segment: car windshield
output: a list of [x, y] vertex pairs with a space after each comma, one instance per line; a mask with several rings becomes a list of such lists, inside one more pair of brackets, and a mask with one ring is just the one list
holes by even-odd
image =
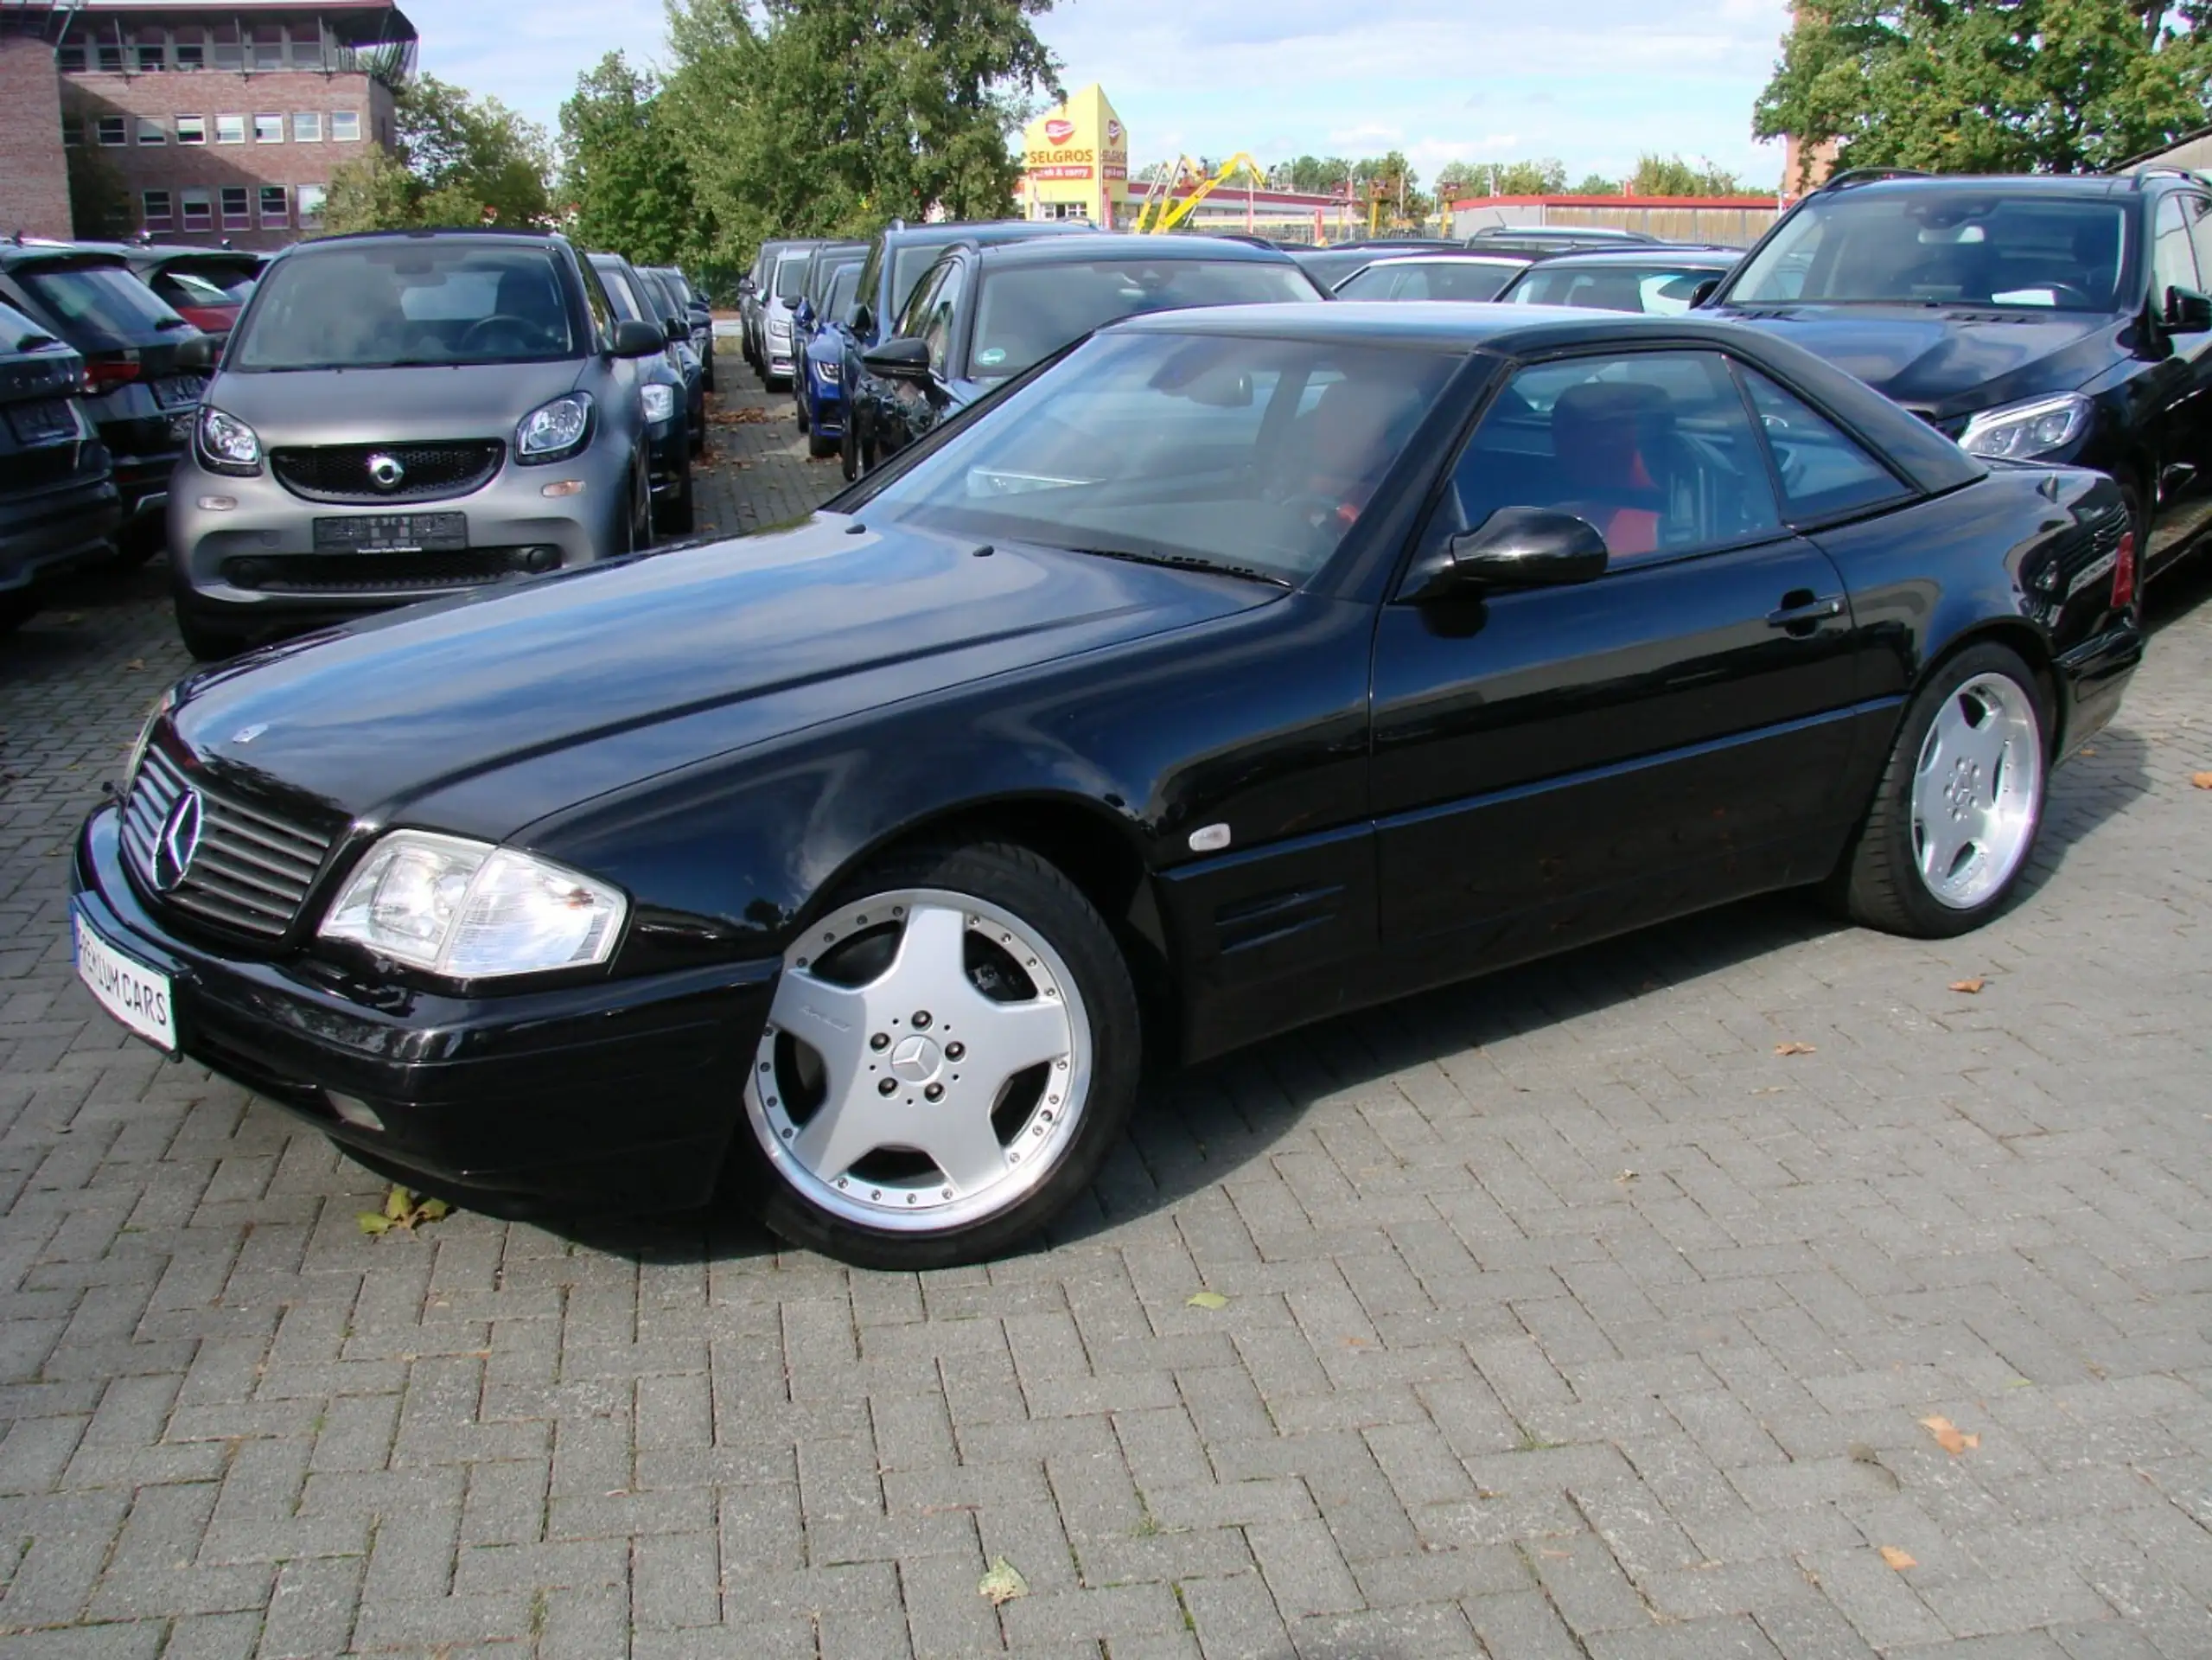
[[0, 304], [0, 350], [19, 353], [38, 350], [58, 344], [50, 333], [22, 313], [4, 304]]
[[1019, 540], [1112, 557], [1192, 565], [1295, 585], [1319, 571], [1356, 522], [1439, 393], [1457, 360], [1432, 350], [1150, 331], [1101, 335], [1001, 401], [881, 489], [863, 509], [870, 523], [887, 519], [981, 540]]
[[1324, 289], [1331, 289], [1348, 277], [1384, 256], [1373, 250], [1338, 250], [1302, 254], [1297, 258], [1311, 278]]
[[97, 349], [150, 343], [189, 331], [189, 325], [130, 271], [119, 265], [41, 265], [20, 272], [24, 286], [79, 337], [78, 343]]
[[903, 242], [892, 254], [891, 308], [888, 315], [892, 318], [902, 316], [917, 283], [952, 238], [941, 237], [932, 240]]
[[1321, 300], [1310, 280], [1292, 265], [1253, 261], [1121, 259], [986, 272], [981, 283], [971, 355], [972, 375], [979, 379], [1004, 378], [1017, 374], [1061, 347], [1112, 320], [1144, 312], [1203, 306]]
[[628, 321], [645, 320], [646, 310], [641, 295], [630, 282], [628, 271], [619, 264], [601, 264], [595, 261], [595, 268], [600, 276], [610, 303], [619, 319]]
[[1508, 298], [1514, 303], [1559, 305], [1672, 316], [1688, 311], [1701, 284], [1718, 280], [1722, 271], [1657, 262], [1650, 264], [1609, 263], [1602, 266], [1554, 263], [1532, 266], [1512, 288]]
[[659, 268], [656, 272], [678, 300], [686, 307], [694, 303], [695, 296], [686, 278], [678, 271], [672, 268]]
[[1750, 261], [1726, 297], [1738, 305], [1794, 303], [1996, 306], [2105, 311], [2115, 309], [2123, 268], [2129, 263], [2127, 211], [2120, 201], [1973, 187], [1914, 188], [1880, 192], [1846, 189], [1815, 196], [1801, 207]]
[[803, 289], [808, 262], [808, 254], [805, 252], [784, 254], [778, 262], [773, 291], [775, 298], [788, 302], [798, 297]]
[[845, 262], [856, 259], [864, 253], [865, 248], [842, 245], [824, 250], [816, 256], [805, 295], [819, 316], [826, 314], [831, 289], [838, 272]]
[[1346, 300], [1435, 300], [1478, 302], [1494, 300], [1527, 262], [1522, 260], [1469, 259], [1395, 259], [1374, 263], [1342, 282], [1334, 291]]
[[335, 243], [277, 260], [271, 269], [225, 359], [226, 370], [263, 372], [539, 361], [575, 357], [581, 349], [553, 256], [548, 249], [483, 245], [473, 239], [410, 239], [392, 242]]
[[832, 278], [824, 314], [828, 318], [841, 320], [847, 315], [856, 298], [861, 266], [857, 262], [850, 262], [839, 266]]
[[156, 294], [172, 306], [216, 307], [234, 306], [242, 303], [245, 294], [233, 294], [201, 275], [189, 271], [172, 270], [159, 274], [154, 284]]
[[650, 271], [639, 271], [638, 280], [647, 304], [648, 320], [663, 323], [676, 321], [682, 309], [674, 300], [659, 278]]

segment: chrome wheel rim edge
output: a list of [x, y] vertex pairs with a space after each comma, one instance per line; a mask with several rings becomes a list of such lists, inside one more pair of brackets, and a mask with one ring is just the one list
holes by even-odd
[[2039, 719], [2028, 690], [2005, 674], [1987, 673], [1973, 677], [1949, 693], [1925, 734], [1912, 779], [1909, 832], [1915, 872], [1929, 897], [1950, 910], [1971, 910], [1986, 903], [2013, 878], [2031, 846], [2039, 817], [2044, 760]]

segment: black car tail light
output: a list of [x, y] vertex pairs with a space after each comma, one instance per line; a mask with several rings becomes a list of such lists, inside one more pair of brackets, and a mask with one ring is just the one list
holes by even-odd
[[112, 352], [90, 354], [86, 357], [83, 386], [86, 396], [98, 396], [116, 387], [139, 380], [143, 367], [134, 352]]

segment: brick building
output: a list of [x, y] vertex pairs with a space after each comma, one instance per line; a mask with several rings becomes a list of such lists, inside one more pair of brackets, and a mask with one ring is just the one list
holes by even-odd
[[60, 99], [52, 54], [41, 18], [15, 15], [13, 9], [0, 6], [0, 233], [67, 238], [72, 230], [66, 157], [61, 144]]
[[[418, 36], [407, 17], [384, 0], [55, 0], [44, 7], [0, 0], [0, 16], [13, 16], [18, 39], [0, 74], [12, 74], [27, 13], [42, 10], [47, 83], [44, 105], [34, 111], [27, 82], [20, 118], [13, 80], [0, 80], [0, 158], [21, 128], [21, 147], [59, 158], [81, 146], [89, 165], [109, 167], [128, 193], [137, 229], [157, 241], [228, 242], [243, 248], [277, 248], [317, 227], [331, 169], [375, 144], [393, 145], [393, 93], [413, 67]], [[0, 178], [0, 221], [14, 201], [15, 185]], [[52, 144], [41, 146], [32, 131], [45, 121]]]

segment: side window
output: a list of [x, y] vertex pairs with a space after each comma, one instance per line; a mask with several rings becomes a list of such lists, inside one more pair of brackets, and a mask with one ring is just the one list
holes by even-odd
[[2153, 305], [2162, 309], [2166, 289], [2174, 285], [2194, 290], [2202, 287], [2179, 196], [2168, 195], [2158, 206], [2153, 246]]
[[937, 293], [951, 268], [950, 264], [932, 267], [918, 280], [906, 308], [889, 333], [899, 337], [921, 337]]
[[1807, 522], [1903, 498], [1911, 492], [1857, 443], [1806, 404], [1760, 374], [1738, 366], [1781, 479], [1787, 517], [1794, 522]]
[[1764, 452], [1724, 359], [1711, 352], [1668, 351], [1559, 360], [1524, 367], [1502, 389], [1468, 442], [1426, 540], [1431, 549], [1463, 531], [1476, 528], [1500, 508], [1525, 507], [1568, 513], [1590, 521], [1605, 539], [1615, 567], [1777, 535], [1782, 529]]
[[932, 369], [942, 378], [947, 374], [951, 341], [965, 284], [965, 268], [958, 263], [948, 264], [923, 316], [920, 336], [928, 346]]
[[2212, 199], [2191, 195], [2181, 197], [2201, 280], [2206, 272], [2212, 272]]
[[596, 342], [603, 344], [610, 338], [613, 322], [613, 315], [609, 299], [596, 271], [587, 259], [578, 259], [576, 263], [581, 276], [583, 290]]

